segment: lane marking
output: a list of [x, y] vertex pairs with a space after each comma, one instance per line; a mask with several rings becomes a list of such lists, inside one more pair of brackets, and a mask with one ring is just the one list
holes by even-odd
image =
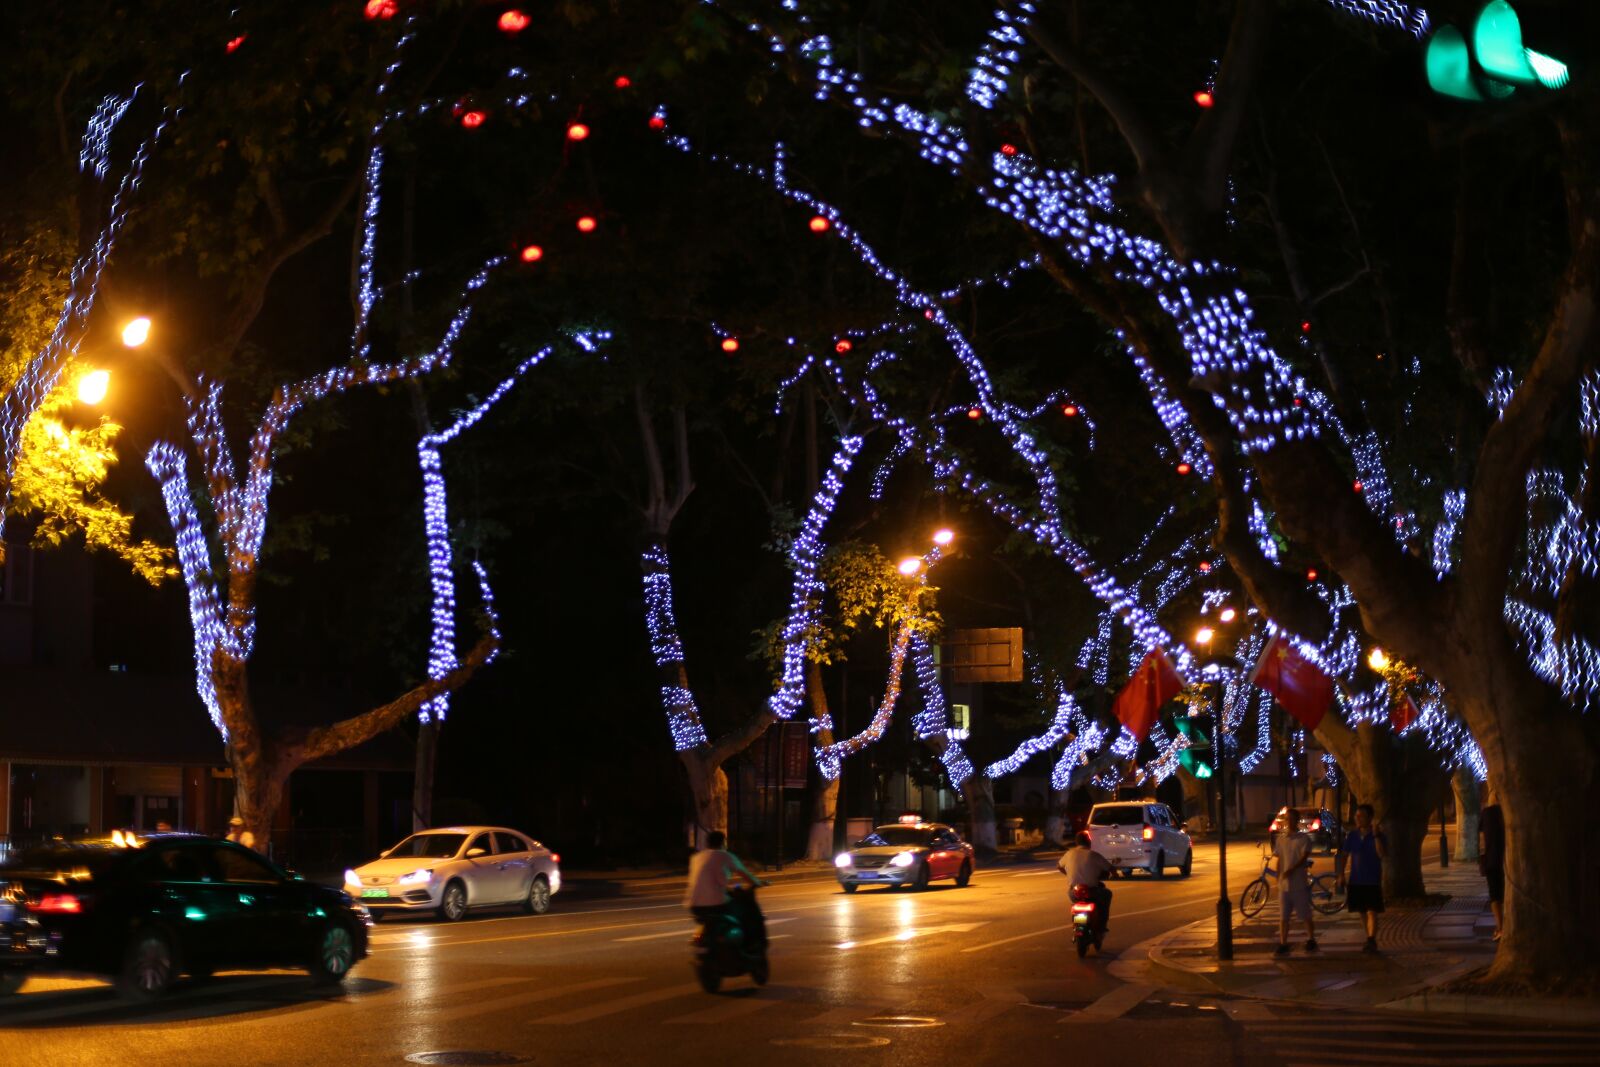
[[[1013, 936], [962, 949], [963, 953], [968, 953], [980, 951], [1017, 941], [1071, 929], [1072, 924], [1068, 923]], [[1193, 905], [1209, 899], [1209, 895], [1157, 907], [1131, 910], [1118, 910], [1114, 912], [1121, 918], [1169, 910]]]
[[535, 1024], [548, 1025], [573, 1025], [666, 1000], [674, 999], [695, 993], [701, 989], [697, 982], [640, 993], [554, 1015], [531, 1020]]
[[898, 942], [908, 942], [920, 937], [938, 933], [955, 932], [965, 933], [987, 924], [987, 920], [977, 922], [944, 924], [933, 926], [909, 927], [892, 934], [859, 941], [851, 940], [835, 943], [834, 948], [845, 950]]
[[1157, 986], [1134, 983], [1122, 986], [1105, 994], [1080, 1012], [1063, 1017], [1059, 1023], [1066, 1024], [1097, 1023], [1116, 1019], [1124, 1015], [1158, 990]]
[[[698, 927], [691, 925], [680, 929], [647, 935], [637, 935], [628, 937], [611, 939], [616, 943], [647, 941], [671, 937], [683, 936], [694, 933]], [[796, 921], [794, 917], [765, 920], [768, 926], [787, 922]]]
[[644, 981], [636, 977], [612, 977], [548, 987], [484, 1001], [479, 1001], [436, 1012], [426, 1012], [418, 1022], [422, 1025], [436, 1026], [469, 1018], [593, 990]]

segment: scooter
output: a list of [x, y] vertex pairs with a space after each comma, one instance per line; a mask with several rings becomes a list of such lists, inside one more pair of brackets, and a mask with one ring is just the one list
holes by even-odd
[[766, 941], [755, 905], [754, 889], [730, 889], [731, 902], [727, 911], [701, 926], [691, 940], [693, 955], [692, 965], [702, 988], [709, 993], [717, 993], [723, 978], [749, 974], [757, 986], [765, 986], [770, 974]]
[[1091, 944], [1099, 952], [1106, 931], [1104, 911], [1096, 902], [1092, 886], [1078, 884], [1071, 887], [1072, 912], [1074, 939], [1078, 956], [1084, 959]]

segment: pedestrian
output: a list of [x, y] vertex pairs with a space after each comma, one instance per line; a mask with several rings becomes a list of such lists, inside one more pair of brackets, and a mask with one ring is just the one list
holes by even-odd
[[1298, 813], [1292, 808], [1287, 808], [1284, 827], [1273, 842], [1273, 854], [1276, 861], [1280, 905], [1277, 956], [1289, 955], [1288, 930], [1296, 910], [1304, 919], [1308, 936], [1303, 948], [1310, 953], [1318, 950], [1311, 903], [1309, 875], [1311, 844], [1309, 836], [1299, 830]]
[[1501, 940], [1503, 927], [1505, 831], [1505, 824], [1497, 790], [1490, 784], [1484, 791], [1484, 805], [1481, 810], [1479, 824], [1479, 869], [1486, 881], [1490, 907], [1495, 923], [1493, 940]]
[[224, 836], [225, 840], [235, 843], [239, 843], [241, 839], [241, 835], [245, 832], [243, 819], [237, 816], [233, 816], [229, 821], [228, 828]]
[[1336, 881], [1337, 888], [1347, 889], [1346, 867], [1348, 863], [1347, 911], [1363, 914], [1367, 937], [1363, 952], [1378, 953], [1377, 938], [1378, 917], [1384, 910], [1382, 891], [1382, 862], [1387, 856], [1387, 839], [1374, 820], [1374, 810], [1371, 804], [1360, 804], [1356, 810], [1357, 828], [1347, 835], [1339, 857]]

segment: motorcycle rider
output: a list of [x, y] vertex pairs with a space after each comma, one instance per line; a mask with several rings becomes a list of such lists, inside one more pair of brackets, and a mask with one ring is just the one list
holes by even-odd
[[1109, 911], [1113, 894], [1103, 883], [1104, 878], [1115, 869], [1105, 857], [1092, 850], [1090, 837], [1087, 831], [1080, 831], [1076, 836], [1076, 847], [1065, 851], [1058, 864], [1058, 869], [1069, 879], [1069, 886], [1083, 885], [1089, 887], [1092, 899], [1098, 908], [1100, 930], [1104, 932], [1108, 930]]
[[[696, 852], [691, 858], [684, 904], [703, 926], [729, 911], [730, 900], [728, 889], [730, 877], [736, 875], [743, 879], [752, 889], [770, 884], [750, 873], [737, 856], [725, 849], [726, 835], [721, 831], [711, 831], [707, 836], [707, 848]], [[752, 895], [748, 908], [752, 915], [739, 917], [742, 923], [754, 918], [754, 928], [751, 933], [758, 936], [762, 933], [759, 909], [755, 907]]]

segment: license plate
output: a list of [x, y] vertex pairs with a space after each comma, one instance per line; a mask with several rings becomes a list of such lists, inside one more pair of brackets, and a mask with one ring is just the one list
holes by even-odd
[[386, 889], [363, 889], [362, 894], [362, 898], [389, 898], [389, 891]]
[[1073, 916], [1074, 924], [1080, 925], [1087, 924], [1089, 918], [1087, 914], [1080, 913]]

